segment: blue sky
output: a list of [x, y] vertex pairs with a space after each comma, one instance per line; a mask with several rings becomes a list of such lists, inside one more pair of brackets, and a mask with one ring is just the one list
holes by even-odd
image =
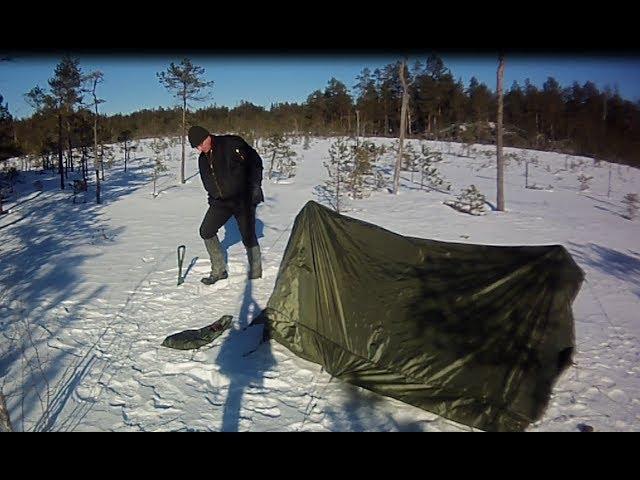
[[[235, 107], [242, 99], [267, 108], [271, 103], [286, 102], [304, 102], [309, 94], [318, 89], [324, 89], [329, 79], [334, 77], [345, 83], [352, 94], [356, 76], [366, 67], [374, 69], [396, 61], [400, 56], [348, 55], [266, 56], [232, 55], [218, 56], [190, 56], [194, 64], [205, 67], [205, 79], [216, 81], [211, 94], [205, 102], [193, 104], [197, 108], [213, 104]], [[83, 74], [97, 69], [104, 73], [104, 83], [98, 87], [98, 95], [107, 101], [100, 108], [106, 114], [128, 113], [145, 108], [172, 107], [177, 102], [158, 81], [156, 73], [166, 70], [171, 62], [179, 63], [183, 56], [141, 55], [122, 56], [112, 55], [99, 56], [77, 55]], [[524, 85], [525, 78], [540, 87], [551, 75], [564, 87], [578, 81], [581, 85], [589, 79], [601, 89], [608, 85], [613, 88], [617, 86], [622, 97], [632, 101], [640, 101], [640, 57], [532, 56], [506, 56], [505, 88], [509, 89], [514, 80]], [[0, 62], [0, 92], [14, 117], [23, 118], [32, 114], [32, 109], [25, 103], [23, 95], [36, 85], [48, 88], [47, 80], [52, 77], [60, 56], [34, 56], [14, 56], [11, 62]], [[472, 75], [492, 89], [495, 90], [497, 60], [495, 56], [483, 55], [450, 55], [442, 54], [442, 58], [455, 77], [461, 78], [466, 88]], [[423, 56], [409, 56], [410, 65], [416, 58], [425, 62], [428, 52]]]

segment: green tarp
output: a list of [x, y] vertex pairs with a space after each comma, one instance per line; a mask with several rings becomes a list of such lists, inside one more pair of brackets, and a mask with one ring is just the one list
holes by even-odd
[[389, 396], [461, 423], [488, 431], [520, 431], [542, 416], [556, 378], [571, 361], [575, 340], [571, 305], [581, 285], [584, 275], [563, 246], [491, 246], [446, 242], [402, 236], [375, 225], [343, 216], [310, 200], [298, 214], [283, 257], [273, 293], [256, 323], [265, 322], [268, 335], [301, 357], [324, 366], [329, 374], [383, 395]]

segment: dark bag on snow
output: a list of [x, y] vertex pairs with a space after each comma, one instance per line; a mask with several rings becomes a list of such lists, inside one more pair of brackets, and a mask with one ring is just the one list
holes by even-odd
[[182, 350], [197, 349], [205, 345], [210, 343], [218, 337], [231, 326], [231, 321], [233, 317], [229, 315], [225, 315], [215, 322], [200, 329], [194, 330], [186, 330], [169, 336], [162, 342], [162, 346]]

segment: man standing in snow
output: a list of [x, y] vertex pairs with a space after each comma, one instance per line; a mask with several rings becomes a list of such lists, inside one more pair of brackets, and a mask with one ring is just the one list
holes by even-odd
[[212, 135], [202, 126], [192, 126], [188, 133], [189, 144], [200, 151], [199, 162], [200, 175], [205, 189], [208, 194], [209, 207], [200, 227], [200, 235], [204, 242], [211, 261], [211, 271], [209, 276], [201, 279], [204, 284], [211, 285], [219, 280], [228, 278], [227, 271], [221, 246], [216, 233], [232, 216], [236, 218], [243, 243], [246, 249], [249, 263], [249, 279], [261, 278], [262, 274], [261, 255], [255, 228], [256, 205], [265, 200], [261, 187], [263, 166], [260, 155], [240, 137], [235, 135]]

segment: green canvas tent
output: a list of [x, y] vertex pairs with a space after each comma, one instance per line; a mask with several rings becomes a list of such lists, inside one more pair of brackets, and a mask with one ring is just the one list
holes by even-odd
[[571, 305], [581, 285], [584, 273], [561, 245], [537, 246], [492, 246], [446, 242], [402, 236], [372, 224], [344, 216], [310, 200], [296, 218], [271, 297], [256, 323], [265, 323], [266, 333], [302, 358], [322, 365], [331, 375], [383, 395], [389, 396], [461, 423], [488, 431], [521, 431], [543, 414], [556, 378], [571, 361], [574, 345], [574, 331]]

